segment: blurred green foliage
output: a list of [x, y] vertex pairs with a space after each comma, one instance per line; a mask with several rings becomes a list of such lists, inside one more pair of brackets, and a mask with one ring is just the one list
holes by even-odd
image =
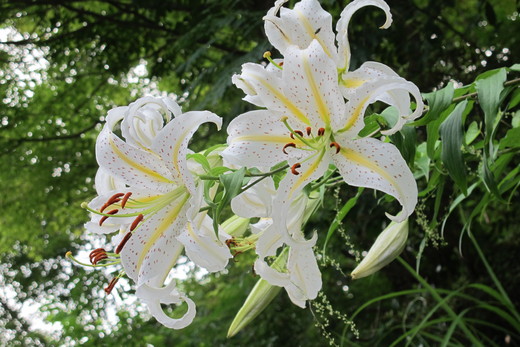
[[[420, 201], [412, 222], [408, 247], [403, 256], [411, 268], [395, 262], [371, 277], [353, 282], [344, 275], [354, 268], [358, 252], [368, 248], [386, 223], [384, 212], [396, 206], [387, 197], [366, 190], [355, 200], [356, 205], [340, 215], [342, 221], [333, 230], [321, 259], [325, 293], [305, 311], [293, 306], [283, 292], [255, 322], [232, 339], [226, 339], [227, 328], [257, 279], [251, 271], [251, 254], [239, 255], [227, 274], [204, 276], [202, 283], [193, 274], [181, 284], [197, 304], [198, 314], [193, 324], [183, 331], [172, 331], [149, 319], [141, 306], [126, 303], [133, 297], [130, 284], [122, 283], [117, 295], [105, 297], [102, 289], [108, 279], [101, 273], [81, 269], [62, 259], [67, 250], [75, 252], [93, 240], [81, 237], [87, 214], [78, 205], [94, 196], [93, 179], [97, 167], [93, 147], [107, 110], [117, 105], [124, 105], [144, 94], [174, 93], [185, 110], [209, 108], [228, 121], [248, 108], [239, 89], [232, 87], [230, 77], [246, 61], [260, 61], [264, 51], [270, 48], [263, 33], [262, 18], [274, 1], [166, 1], [116, 0], [82, 1], [1, 0], [0, 5], [0, 173], [0, 302], [0, 345], [43, 345], [212, 346], [327, 345], [327, 334], [341, 345], [469, 345], [477, 340], [485, 345], [515, 345], [520, 343], [519, 317], [514, 307], [519, 307], [520, 267], [517, 258], [520, 248], [519, 192], [520, 92], [517, 84], [502, 84], [519, 78], [518, 68], [492, 70], [511, 66], [520, 54], [518, 9], [515, 1], [501, 0], [438, 1], [412, 0], [390, 3], [395, 23], [387, 30], [378, 30], [384, 14], [368, 7], [355, 15], [349, 29], [354, 68], [368, 59], [383, 62], [420, 87], [425, 94], [429, 109], [424, 117], [391, 138], [414, 170], [420, 189]], [[323, 206], [307, 226], [320, 232], [320, 250], [337, 214], [357, 193], [357, 189], [344, 186], [328, 195]], [[55, 324], [57, 331], [40, 330], [26, 312], [31, 305], [40, 306], [47, 321]], [[225, 140], [225, 134], [201, 133], [193, 145], [196, 150]], [[321, 4], [337, 18], [346, 2], [328, 0]], [[354, 317], [359, 340], [341, 317]], [[328, 302], [341, 314], [327, 312]]]

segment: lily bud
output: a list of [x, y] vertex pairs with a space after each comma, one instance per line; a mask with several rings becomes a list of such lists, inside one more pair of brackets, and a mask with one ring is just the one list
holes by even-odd
[[[235, 335], [258, 316], [271, 302], [278, 294], [282, 288], [282, 287], [272, 285], [264, 279], [260, 279], [255, 285], [247, 298], [235, 317], [229, 328], [227, 335], [228, 338], [233, 337]], [[281, 272], [285, 267], [288, 257], [288, 248], [285, 248], [272, 265], [273, 268]]]
[[381, 232], [365, 257], [357, 267], [351, 272], [351, 278], [356, 279], [368, 276], [376, 272], [394, 260], [404, 249], [408, 234], [408, 218], [406, 220], [400, 223], [393, 222]]
[[249, 221], [251, 221], [247, 218], [243, 218], [236, 215], [234, 215], [228, 219], [221, 224], [221, 228], [222, 227], [224, 232], [234, 237], [240, 237], [244, 234], [247, 229], [249, 225]]

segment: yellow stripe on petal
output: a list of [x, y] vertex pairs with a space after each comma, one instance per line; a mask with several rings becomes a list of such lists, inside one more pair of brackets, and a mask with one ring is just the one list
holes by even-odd
[[313, 27], [307, 18], [301, 12], [296, 9], [292, 10], [297, 14], [300, 20], [311, 39], [316, 39], [318, 42], [322, 47], [325, 53], [331, 58], [333, 58], [333, 57], [327, 46], [324, 43], [321, 37], [317, 36], [316, 30]]
[[276, 98], [281, 101], [284, 106], [298, 119], [305, 124], [310, 125], [310, 122], [304, 113], [297, 108], [285, 95], [270, 84], [264, 79], [254, 74], [249, 75], [261, 84], [271, 92], [274, 96]]
[[293, 139], [288, 136], [264, 135], [244, 135], [236, 137], [230, 139], [231, 143], [238, 142], [245, 142], [249, 141], [254, 142], [273, 143], [286, 144], [291, 142], [301, 147], [302, 143], [298, 138]]
[[166, 230], [169, 227], [173, 224], [179, 215], [180, 212], [189, 198], [189, 194], [186, 194], [181, 200], [174, 208], [162, 221], [147, 241], [142, 250], [137, 263], [137, 271], [139, 272], [145, 257], [153, 246]]
[[355, 123], [359, 118], [366, 102], [368, 102], [369, 98], [369, 96], [368, 96], [364, 98], [354, 110], [348, 119], [346, 125], [340, 130], [337, 132], [343, 132], [349, 130]]
[[311, 67], [308, 61], [306, 56], [303, 56], [303, 65], [305, 73], [313, 94], [315, 102], [316, 102], [320, 116], [326, 125], [330, 125], [330, 112], [325, 102], [322, 97], [322, 94], [319, 89], [312, 73]]
[[109, 136], [109, 143], [112, 149], [118, 157], [130, 166], [142, 172], [147, 175], [154, 177], [158, 181], [169, 183], [173, 183], [174, 182], [164, 177], [160, 174], [136, 162], [121, 151], [117, 146], [113, 140], [111, 136]]
[[308, 178], [318, 169], [319, 165], [321, 162], [325, 153], [325, 150], [321, 150], [320, 154], [319, 154], [317, 159], [313, 162], [311, 166], [303, 171], [301, 175], [298, 178], [291, 188], [289, 195], [290, 198], [298, 188], [303, 184], [307, 183]]
[[379, 175], [385, 180], [396, 190], [398, 197], [403, 197], [404, 195], [398, 183], [393, 176], [386, 171], [375, 163], [371, 161], [367, 158], [356, 152], [350, 149], [342, 147], [340, 152], [345, 158], [347, 160], [364, 167], [374, 172]]
[[355, 79], [351, 78], [352, 79], [346, 79], [341, 82], [346, 88], [353, 88], [351, 89], [357, 88], [363, 85], [366, 81], [366, 80], [359, 79]]

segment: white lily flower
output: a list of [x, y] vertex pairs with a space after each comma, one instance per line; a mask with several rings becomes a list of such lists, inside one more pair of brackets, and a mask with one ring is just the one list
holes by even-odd
[[[162, 288], [164, 281], [183, 249], [193, 262], [211, 272], [219, 271], [225, 268], [231, 255], [224, 242], [230, 236], [222, 232], [216, 237], [211, 221], [206, 212], [198, 213], [203, 203], [202, 184], [197, 186], [196, 181], [189, 169], [186, 157], [189, 151], [188, 142], [200, 125], [209, 122], [216, 124], [220, 128], [222, 120], [216, 115], [207, 111], [181, 113], [178, 105], [170, 99], [142, 98], [127, 107], [116, 108], [109, 113], [106, 124], [96, 141], [96, 155], [100, 168], [98, 181], [100, 194], [87, 205], [93, 216], [91, 221], [86, 224], [88, 230], [99, 233], [109, 233], [122, 229], [128, 231], [114, 253], [120, 253], [121, 262], [127, 275], [137, 283], [137, 297], [143, 296], [143, 300], [149, 305], [151, 313], [162, 323], [176, 329], [190, 323], [193, 318], [192, 302], [173, 288], [174, 283]], [[180, 321], [166, 323], [160, 303], [179, 303], [187, 301], [189, 310]], [[120, 120], [124, 141], [112, 131]], [[152, 291], [156, 296], [145, 296]]]
[[[252, 86], [268, 109], [245, 113], [233, 120], [228, 127], [228, 147], [222, 154], [227, 161], [237, 165], [270, 167], [287, 160], [291, 166], [291, 171], [280, 183], [278, 197], [272, 209], [274, 222], [284, 234], [283, 242], [293, 247], [302, 245], [303, 241], [293, 238], [287, 228], [288, 207], [306, 184], [322, 176], [331, 163], [337, 167], [345, 182], [351, 185], [376, 189], [395, 197], [402, 206], [402, 211], [396, 216], [388, 215], [391, 220], [401, 221], [407, 218], [414, 210], [417, 200], [417, 187], [413, 176], [396, 146], [371, 138], [358, 138], [357, 134], [363, 126], [362, 116], [368, 103], [379, 95], [377, 90], [373, 93], [369, 90], [362, 99], [358, 92], [346, 104], [340, 91], [336, 67], [333, 60], [329, 58], [319, 41], [313, 40], [305, 50], [293, 45], [287, 48], [281, 78], [256, 64], [245, 64], [240, 78]], [[389, 85], [393, 82], [381, 82]]]
[[[348, 4], [342, 12], [336, 27], [337, 34], [335, 35], [332, 28], [332, 17], [328, 12], [324, 11], [317, 0], [303, 0], [297, 3], [292, 10], [281, 6], [288, 1], [278, 0], [264, 18], [266, 35], [273, 46], [285, 56], [292, 45], [304, 49], [308, 48], [313, 41], [318, 42], [327, 56], [334, 61], [339, 74], [340, 89], [344, 97], [350, 100], [355, 99], [354, 92], [359, 95], [355, 102], [363, 109], [374, 101], [381, 101], [395, 107], [399, 110], [400, 118], [394, 126], [382, 133], [389, 134], [397, 132], [406, 122], [415, 119], [421, 115], [423, 109], [423, 105], [419, 90], [414, 84], [400, 77], [391, 69], [385, 65], [373, 62], [367, 62], [357, 70], [349, 72], [351, 52], [348, 37], [348, 25], [354, 13], [361, 8], [368, 6], [374, 6], [383, 10], [387, 19], [381, 28], [386, 29], [392, 24], [392, 17], [389, 6], [382, 0], [355, 0]], [[247, 90], [242, 87], [247, 84], [247, 80], [243, 80], [238, 86], [246, 92], [248, 101], [255, 93], [254, 87]], [[417, 104], [415, 111], [410, 113], [410, 100], [409, 93], [413, 95]], [[360, 131], [359, 127], [353, 127], [354, 131]], [[240, 78], [234, 77], [234, 83]], [[367, 84], [363, 90], [359, 88]], [[334, 41], [338, 42], [337, 48]]]
[[[260, 235], [256, 245], [256, 252], [259, 257], [254, 264], [255, 272], [272, 285], [284, 287], [292, 302], [305, 309], [305, 301], [315, 299], [322, 285], [320, 271], [312, 248], [315, 243], [316, 239], [302, 247], [291, 248], [283, 250], [276, 261], [277, 266], [269, 266], [264, 259], [269, 256], [275, 256], [277, 251], [284, 244], [283, 235], [277, 228], [270, 217], [273, 204], [277, 197], [272, 178], [269, 177], [236, 197], [232, 201], [233, 212], [240, 216], [249, 218], [262, 217], [260, 221], [250, 228]], [[307, 210], [314, 209], [316, 200], [310, 200], [305, 194], [300, 193], [291, 204], [288, 212], [287, 227], [292, 237], [304, 240], [302, 226], [309, 215]]]

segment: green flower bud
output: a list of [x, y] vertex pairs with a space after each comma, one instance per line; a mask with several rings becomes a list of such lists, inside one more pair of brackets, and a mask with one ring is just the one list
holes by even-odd
[[222, 229], [223, 228], [224, 232], [234, 237], [240, 237], [244, 234], [247, 229], [249, 225], [249, 219], [247, 218], [243, 218], [236, 215], [234, 215], [228, 219], [221, 224]]
[[351, 278], [356, 279], [368, 276], [376, 272], [391, 262], [404, 250], [408, 234], [408, 219], [400, 223], [393, 222], [381, 232], [365, 257], [357, 267], [351, 272]]
[[[260, 279], [255, 285], [247, 298], [235, 317], [229, 328], [227, 335], [228, 338], [233, 337], [235, 335], [258, 316], [272, 301], [278, 294], [282, 288], [282, 287], [272, 285], [265, 280]], [[272, 265], [273, 268], [281, 272], [285, 267], [288, 257], [288, 248], [285, 248]]]

